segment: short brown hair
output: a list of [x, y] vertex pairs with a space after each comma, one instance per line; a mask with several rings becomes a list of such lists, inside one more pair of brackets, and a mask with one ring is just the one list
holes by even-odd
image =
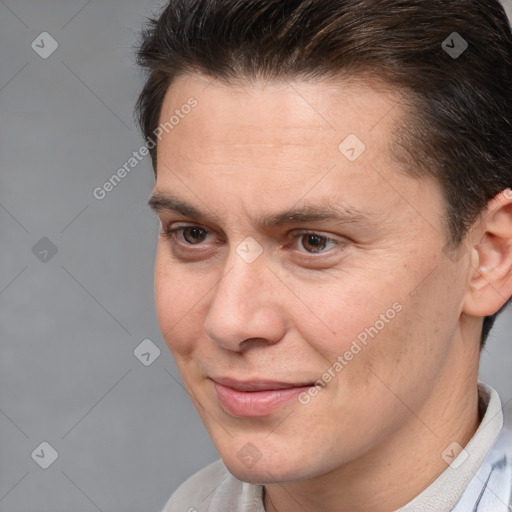
[[[137, 60], [149, 75], [137, 103], [139, 122], [145, 137], [150, 141], [158, 125], [162, 104], [168, 88], [177, 77], [191, 72], [230, 82], [262, 78], [269, 80], [305, 79], [318, 80], [348, 76], [378, 79], [402, 92], [406, 114], [390, 144], [396, 158], [406, 163], [412, 175], [432, 175], [440, 183], [446, 204], [445, 218], [451, 244], [459, 245], [468, 229], [491, 199], [512, 184], [512, 34], [507, 17], [499, 0], [171, 0], [160, 15], [145, 26]], [[497, 315], [485, 317], [481, 338], [483, 345]], [[156, 147], [152, 147], [151, 156], [156, 174]]]

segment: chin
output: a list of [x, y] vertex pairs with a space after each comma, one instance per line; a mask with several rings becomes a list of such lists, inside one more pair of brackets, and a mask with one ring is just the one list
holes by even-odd
[[307, 464], [292, 460], [282, 461], [279, 455], [275, 454], [271, 457], [269, 454], [261, 453], [261, 458], [257, 459], [257, 455], [251, 458], [250, 456], [242, 457], [237, 454], [221, 455], [224, 463], [230, 473], [241, 481], [253, 484], [263, 484], [280, 483], [303, 480], [311, 477], [311, 469]]
[[265, 466], [255, 467], [249, 468], [239, 463], [230, 464], [229, 461], [224, 461], [224, 463], [231, 474], [239, 480], [252, 484], [264, 484], [281, 483], [296, 480], [292, 475], [288, 474], [288, 472], [276, 471], [275, 468], [270, 469], [271, 473], [269, 471]]

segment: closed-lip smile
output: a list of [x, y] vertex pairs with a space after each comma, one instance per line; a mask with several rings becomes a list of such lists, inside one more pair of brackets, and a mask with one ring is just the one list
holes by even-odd
[[279, 409], [295, 397], [313, 385], [313, 383], [294, 383], [281, 381], [263, 380], [239, 380], [227, 377], [216, 377], [211, 378], [217, 397], [219, 403], [224, 410], [231, 415], [239, 417], [258, 417], [270, 415]]

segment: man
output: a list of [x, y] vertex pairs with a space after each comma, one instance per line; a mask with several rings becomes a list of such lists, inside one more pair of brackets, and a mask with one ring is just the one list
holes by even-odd
[[222, 459], [194, 475], [173, 494], [164, 511], [370, 512], [413, 511], [500, 512], [510, 510], [512, 479], [512, 440], [503, 427], [501, 404], [496, 392], [478, 381], [479, 354], [495, 318], [512, 293], [512, 33], [498, 0], [292, 0], [173, 0], [145, 33], [138, 58], [149, 74], [138, 104], [141, 125], [153, 158], [156, 181], [149, 203], [162, 222], [155, 267], [155, 291], [158, 322], [190, 395]]

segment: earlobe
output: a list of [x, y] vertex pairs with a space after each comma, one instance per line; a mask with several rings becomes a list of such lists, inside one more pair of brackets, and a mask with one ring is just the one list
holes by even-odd
[[508, 189], [499, 194], [491, 201], [479, 220], [468, 233], [468, 237], [473, 237], [474, 241], [472, 251], [468, 290], [464, 301], [463, 312], [475, 316], [488, 316], [497, 312], [512, 295], [512, 191]]

